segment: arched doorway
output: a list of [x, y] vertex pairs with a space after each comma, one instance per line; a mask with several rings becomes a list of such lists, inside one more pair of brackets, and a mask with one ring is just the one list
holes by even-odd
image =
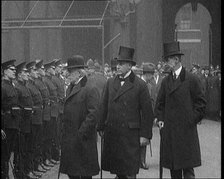
[[192, 65], [192, 63], [195, 63], [201, 65], [208, 65], [211, 63], [212, 59], [211, 60], [212, 53], [211, 49], [212, 41], [212, 34], [210, 29], [210, 25], [212, 21], [211, 18], [210, 14], [208, 11], [202, 4], [198, 3], [188, 3], [180, 8], [176, 15], [175, 22], [176, 26], [175, 33], [175, 40], [179, 41], [182, 50], [185, 55], [183, 57], [183, 64], [186, 68], [190, 69]]

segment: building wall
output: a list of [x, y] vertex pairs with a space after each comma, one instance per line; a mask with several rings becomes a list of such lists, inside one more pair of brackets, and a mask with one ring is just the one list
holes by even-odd
[[196, 3], [196, 2], [200, 3], [207, 8], [210, 13], [212, 20], [211, 28], [212, 32], [212, 62], [211, 62], [214, 66], [219, 64], [220, 66], [221, 62], [221, 11], [221, 0], [170, 0], [163, 0], [162, 8], [163, 14], [162, 16], [163, 30], [162, 32], [163, 42], [168, 42], [173, 41], [174, 37], [175, 25], [175, 20], [176, 14], [181, 7], [186, 4], [190, 2]]

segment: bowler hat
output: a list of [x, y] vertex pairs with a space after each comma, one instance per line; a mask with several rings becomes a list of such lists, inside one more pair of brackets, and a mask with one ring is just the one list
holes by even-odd
[[32, 61], [26, 64], [26, 68], [29, 70], [32, 69], [36, 69], [35, 64], [36, 66], [36, 62], [34, 61]]
[[84, 63], [84, 57], [80, 55], [76, 55], [67, 59], [67, 64], [66, 68], [68, 69], [77, 68], [83, 68], [87, 67]]
[[137, 64], [135, 63], [137, 62], [133, 61], [134, 51], [136, 51], [132, 48], [121, 46], [120, 47], [117, 61], [118, 63], [123, 61], [125, 62], [129, 62], [134, 66]]
[[154, 73], [155, 71], [155, 65], [152, 63], [147, 63], [143, 64], [143, 68], [142, 66], [143, 69], [143, 73]]
[[164, 43], [163, 48], [164, 46], [163, 50], [164, 50], [163, 58], [166, 60], [168, 57], [176, 55], [184, 55], [180, 50], [180, 46], [178, 41], [173, 41], [175, 42]]
[[26, 63], [27, 62], [23, 62], [19, 64], [16, 66], [16, 74], [17, 74], [23, 71], [28, 71], [25, 65]]
[[14, 59], [10, 60], [7, 61], [2, 63], [1, 65], [3, 70], [5, 70], [12, 66], [16, 66], [14, 64], [16, 60]]

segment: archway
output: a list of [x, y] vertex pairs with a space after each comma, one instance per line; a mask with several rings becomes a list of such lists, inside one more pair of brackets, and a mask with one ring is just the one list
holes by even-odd
[[186, 68], [190, 69], [192, 65], [192, 63], [195, 63], [201, 65], [208, 65], [211, 63], [212, 59], [212, 47], [212, 35], [210, 27], [211, 22], [212, 22], [210, 14], [208, 11], [202, 4], [198, 3], [188, 3], [180, 8], [176, 15], [175, 22], [176, 26], [175, 33], [175, 40], [179, 41], [182, 50], [185, 55], [183, 57], [183, 64]]

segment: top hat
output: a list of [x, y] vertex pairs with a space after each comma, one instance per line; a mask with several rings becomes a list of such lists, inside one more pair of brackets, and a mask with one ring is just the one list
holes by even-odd
[[166, 59], [171, 56], [178, 55], [184, 55], [180, 50], [179, 42], [177, 41], [173, 41], [175, 42], [166, 43], [165, 42], [163, 46], [164, 48], [164, 53], [163, 58]]
[[66, 68], [68, 69], [77, 68], [83, 68], [87, 67], [84, 63], [84, 57], [80, 55], [76, 55], [72, 57], [67, 59], [67, 64]]
[[54, 69], [55, 65], [55, 62], [53, 61], [45, 64], [44, 63], [44, 68], [47, 69], [51, 68], [52, 66]]
[[145, 63], [147, 64], [143, 64], [142, 69], [143, 67], [143, 73], [154, 73], [155, 71], [155, 65], [152, 63]]
[[28, 71], [25, 65], [26, 63], [27, 62], [23, 62], [19, 64], [16, 66], [16, 74], [17, 74], [23, 71]]
[[2, 68], [2, 70], [5, 70], [12, 66], [16, 66], [14, 64], [16, 60], [14, 59], [10, 60], [9, 60], [5, 62], [4, 62], [1, 64]]
[[26, 66], [27, 70], [34, 69], [36, 69], [35, 64], [36, 66], [36, 62], [34, 61], [32, 61], [26, 64]]
[[134, 66], [137, 64], [135, 63], [137, 62], [133, 61], [134, 51], [136, 51], [132, 48], [121, 46], [120, 46], [117, 62], [123, 61], [125, 62], [129, 62]]

